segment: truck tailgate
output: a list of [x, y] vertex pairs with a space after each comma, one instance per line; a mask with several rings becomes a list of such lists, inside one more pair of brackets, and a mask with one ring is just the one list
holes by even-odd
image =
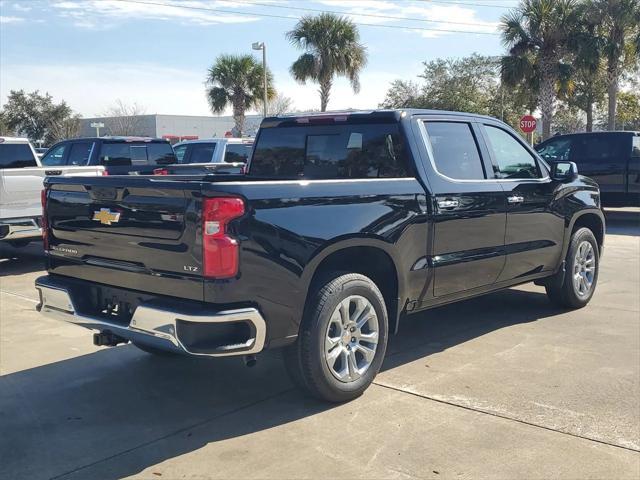
[[47, 217], [49, 228], [49, 272], [130, 289], [197, 300], [203, 300], [203, 286], [201, 272], [202, 243], [197, 236], [200, 220], [196, 204], [200, 195], [199, 183], [113, 176], [109, 177], [96, 177], [53, 179], [48, 180]]

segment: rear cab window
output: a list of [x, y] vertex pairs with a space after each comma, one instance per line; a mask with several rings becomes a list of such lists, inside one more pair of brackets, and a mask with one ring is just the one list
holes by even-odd
[[113, 165], [163, 165], [175, 163], [176, 157], [171, 146], [168, 142], [111, 142], [105, 141], [102, 145], [99, 158], [100, 164]]
[[32, 150], [29, 144], [25, 143], [8, 143], [2, 142], [0, 145], [0, 169], [19, 168], [34, 167], [38, 166]]
[[411, 176], [406, 148], [398, 123], [347, 123], [345, 124], [327, 124], [284, 126], [262, 128], [259, 133], [250, 163], [250, 175], [283, 178], [335, 179], [392, 178]]
[[249, 143], [237, 144], [229, 143], [226, 145], [226, 149], [224, 158], [224, 162], [229, 163], [246, 163], [250, 157], [253, 145]]

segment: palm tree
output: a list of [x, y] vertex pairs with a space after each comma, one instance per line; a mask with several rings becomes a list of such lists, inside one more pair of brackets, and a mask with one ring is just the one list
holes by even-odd
[[316, 16], [303, 16], [293, 30], [287, 33], [287, 37], [293, 45], [305, 51], [292, 65], [290, 71], [295, 80], [303, 84], [308, 80], [319, 83], [319, 89], [321, 104], [321, 111], [326, 111], [334, 76], [344, 76], [348, 78], [355, 93], [359, 91], [359, 74], [367, 62], [366, 49], [359, 41], [359, 34], [356, 25], [347, 18], [328, 13], [323, 13]]
[[[250, 55], [220, 55], [208, 71], [206, 85], [207, 89], [206, 93], [212, 113], [222, 113], [230, 104], [232, 108], [235, 127], [234, 135], [239, 137], [243, 135], [245, 119], [245, 110], [259, 106], [263, 98], [263, 66]], [[272, 86], [273, 80], [271, 72], [267, 69], [267, 97], [271, 100], [275, 95], [275, 91]]]
[[503, 42], [509, 49], [509, 54], [502, 59], [502, 77], [504, 82], [510, 86], [526, 83], [537, 86], [538, 103], [542, 114], [543, 140], [551, 136], [551, 123], [554, 111], [557, 92], [561, 85], [568, 86], [571, 67], [566, 61], [569, 53], [569, 41], [577, 23], [576, 0], [523, 0], [517, 8], [502, 17], [501, 25]]
[[602, 46], [602, 52], [606, 62], [608, 106], [608, 130], [615, 130], [616, 107], [619, 82], [625, 66], [640, 56], [640, 5], [638, 0], [590, 0], [588, 4], [592, 15], [591, 21], [598, 25], [598, 31]]

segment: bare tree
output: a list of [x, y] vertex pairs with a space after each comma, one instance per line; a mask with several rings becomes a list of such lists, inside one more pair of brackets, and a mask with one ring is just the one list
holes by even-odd
[[52, 143], [55, 142], [66, 139], [77, 138], [80, 134], [80, 115], [74, 115], [66, 118], [59, 119], [51, 123], [49, 131], [49, 135]]
[[105, 123], [106, 131], [113, 135], [128, 136], [143, 135], [143, 122], [141, 115], [145, 115], [145, 109], [136, 103], [131, 104], [127, 104], [120, 99], [117, 99], [114, 105], [106, 109], [103, 114]]
[[290, 113], [295, 110], [292, 99], [279, 93], [277, 93], [275, 97], [268, 102], [267, 113], [270, 116], [276, 116], [281, 115], [286, 113]]

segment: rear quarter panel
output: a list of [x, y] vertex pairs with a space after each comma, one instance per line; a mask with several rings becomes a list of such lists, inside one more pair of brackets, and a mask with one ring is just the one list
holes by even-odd
[[234, 232], [241, 241], [239, 278], [228, 281], [205, 281], [204, 293], [205, 301], [215, 303], [222, 299], [226, 302], [253, 300], [261, 307], [270, 326], [269, 340], [286, 338], [297, 333], [309, 285], [317, 265], [331, 253], [352, 246], [374, 246], [383, 250], [393, 259], [398, 273], [399, 294], [401, 298], [418, 294], [425, 282], [426, 262], [419, 261], [425, 258], [427, 246], [426, 201], [424, 188], [413, 178], [401, 179], [388, 179], [238, 182], [211, 184], [210, 190], [203, 190], [204, 195], [232, 193], [242, 195], [247, 201], [248, 211], [242, 219], [233, 223]]

